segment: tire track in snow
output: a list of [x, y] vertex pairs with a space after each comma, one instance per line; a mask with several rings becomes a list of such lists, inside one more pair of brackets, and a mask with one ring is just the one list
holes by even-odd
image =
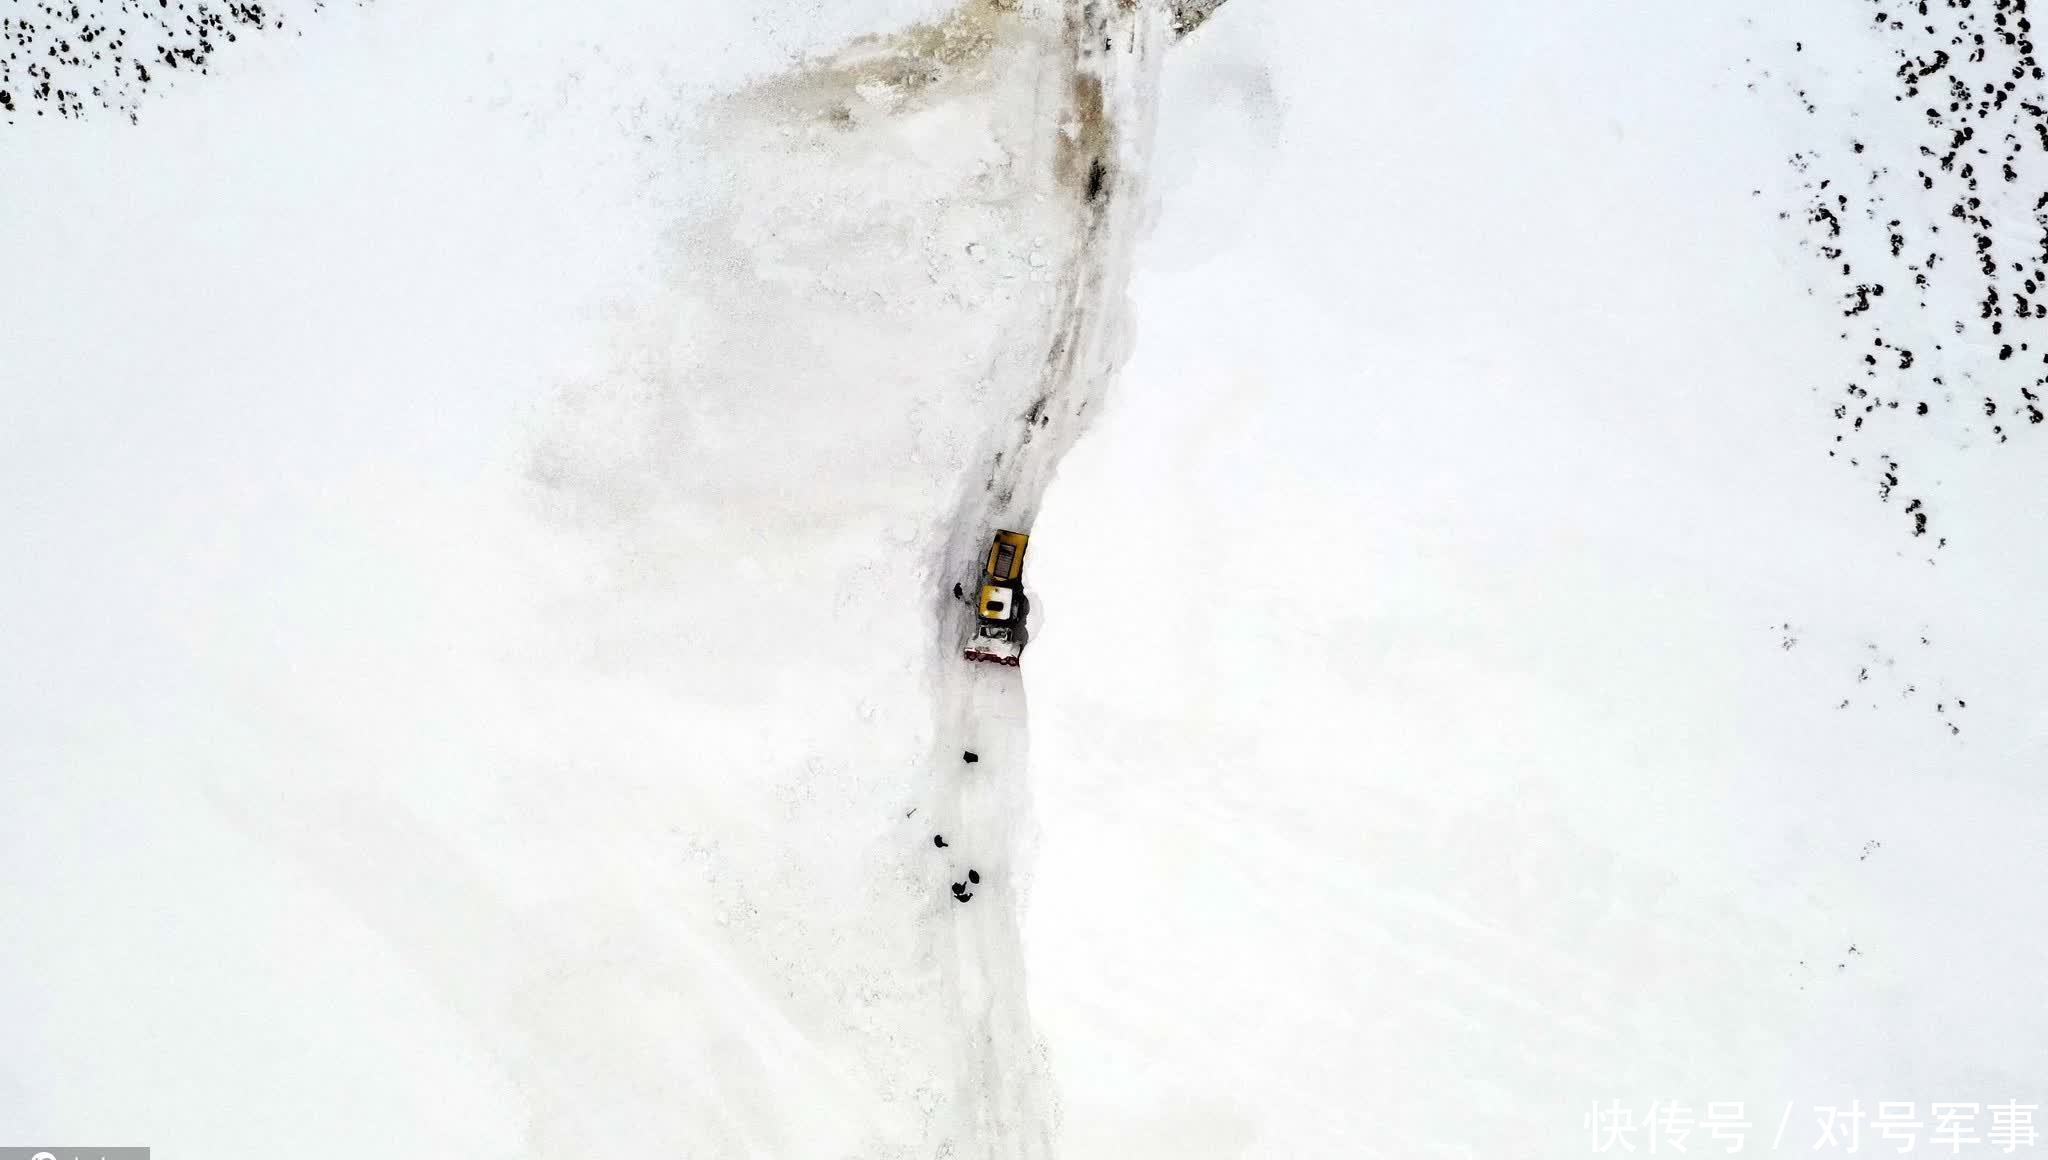
[[[1091, 1], [1065, 13], [1065, 60], [1058, 63], [1066, 101], [1058, 116], [1052, 161], [1062, 189], [1072, 200], [1074, 240], [1046, 331], [1029, 337], [1040, 362], [1035, 397], [999, 434], [984, 477], [969, 481], [936, 567], [940, 590], [976, 579], [989, 534], [998, 527], [1029, 532], [1058, 461], [1077, 439], [1129, 351], [1124, 298], [1142, 207], [1160, 57], [1174, 26], [1169, 11], [1147, 5]], [[940, 954], [964, 1019], [961, 1059], [980, 1155], [1023, 1158], [1053, 1155], [1058, 1117], [1045, 1051], [1034, 1033], [1026, 1001], [1021, 921], [1034, 835], [1028, 781], [1028, 711], [1020, 670], [974, 664], [959, 656], [973, 617], [962, 605], [942, 600], [937, 645], [940, 673], [933, 760], [938, 774], [951, 780], [951, 797], [936, 811], [955, 838], [949, 862], [980, 870], [975, 900], [956, 905], [950, 946]]]

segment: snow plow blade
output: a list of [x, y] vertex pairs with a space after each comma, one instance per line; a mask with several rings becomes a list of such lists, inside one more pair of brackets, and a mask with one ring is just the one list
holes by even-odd
[[999, 664], [1015, 667], [1020, 666], [1021, 645], [1013, 637], [1008, 628], [981, 626], [969, 639], [964, 648], [963, 655], [966, 660]]

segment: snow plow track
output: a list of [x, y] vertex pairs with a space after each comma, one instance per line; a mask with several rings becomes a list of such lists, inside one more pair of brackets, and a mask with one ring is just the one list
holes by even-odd
[[[982, 476], [967, 481], [947, 540], [934, 552], [934, 591], [977, 571], [991, 528], [1030, 530], [1058, 461], [1079, 436], [1128, 352], [1125, 292], [1142, 201], [1158, 61], [1172, 31], [1168, 12], [1148, 5], [1087, 2], [1060, 14], [1017, 14], [1016, 21], [1062, 20], [1063, 57], [1049, 61], [1041, 86], [1042, 153], [1037, 158], [1070, 208], [1073, 244], [1058, 274], [1058, 292], [1040, 333], [1021, 336], [1012, 356], [1035, 364], [1033, 398], [988, 435]], [[938, 679], [933, 762], [953, 794], [939, 809], [947, 829], [971, 847], [985, 882], [973, 901], [956, 906], [939, 954], [963, 1019], [959, 1065], [974, 1107], [974, 1157], [1031, 1158], [1053, 1156], [1059, 1115], [1044, 1048], [1034, 1033], [1026, 1001], [1021, 922], [1035, 833], [1027, 775], [1028, 720], [1019, 659], [980, 655], [962, 644], [974, 621], [959, 603], [938, 603]], [[961, 752], [977, 752], [978, 763], [962, 766]]]

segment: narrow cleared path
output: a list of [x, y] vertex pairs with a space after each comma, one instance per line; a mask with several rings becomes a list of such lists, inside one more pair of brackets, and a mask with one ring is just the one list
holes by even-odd
[[968, 481], [935, 568], [938, 671], [933, 762], [952, 794], [936, 810], [953, 842], [947, 851], [957, 881], [973, 868], [982, 878], [967, 903], [953, 901], [952, 947], [939, 950], [962, 1014], [959, 1070], [983, 1146], [976, 1155], [1023, 1158], [1053, 1156], [1058, 1123], [1057, 1098], [1027, 1007], [1020, 912], [1028, 888], [1034, 832], [1028, 779], [1028, 713], [1021, 669], [969, 662], [959, 656], [974, 621], [970, 609], [951, 598], [951, 583], [974, 584], [993, 529], [1030, 530], [1052, 474], [1103, 398], [1128, 348], [1124, 300], [1149, 157], [1157, 64], [1173, 30], [1170, 11], [1149, 5], [1077, 3], [1064, 15], [1065, 56], [1048, 71], [1063, 105], [1048, 119], [1050, 159], [1074, 216], [1076, 244], [1059, 276], [1059, 291], [1036, 348], [1018, 353], [1038, 360], [1038, 392], [1029, 405], [1000, 428], [983, 477]]

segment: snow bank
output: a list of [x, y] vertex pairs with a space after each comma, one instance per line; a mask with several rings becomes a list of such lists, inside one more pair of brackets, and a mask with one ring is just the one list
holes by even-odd
[[[1592, 1105], [1744, 1101], [1761, 1155], [1791, 1102], [1784, 1153], [1806, 1152], [1818, 1103], [2031, 1100], [2047, 1059], [2033, 980], [2044, 951], [2040, 909], [2041, 618], [2028, 616], [2044, 543], [2029, 465], [2017, 461], [1944, 494], [1973, 535], [1936, 559], [1834, 459], [1838, 305], [1804, 292], [1803, 197], [1784, 160], [1821, 132], [1800, 105], [1748, 86], [1794, 59], [1797, 34], [1743, 10], [1573, 4], [1443, 9], [1260, 5], [1243, 0], [1188, 37], [1164, 74], [1157, 232], [1141, 258], [1135, 357], [1107, 417], [1064, 467], [1039, 526], [1035, 580], [1052, 612], [1033, 647], [1034, 769], [1045, 842], [1026, 938], [1033, 998], [1062, 1084], [1068, 1157], [1557, 1156], [1588, 1153]], [[1888, 77], [1894, 62], [1865, 50], [1859, 5], [1801, 13], [1808, 54], [1826, 29], [1836, 66]], [[1961, 468], [1931, 447], [1915, 458], [1938, 480]], [[1166, 582], [1184, 601], [1133, 602]]]
[[[1046, 1136], [1016, 970], [1005, 816], [934, 846], [960, 749], [941, 755], [935, 684], [966, 665], [932, 647], [947, 601], [940, 563], [960, 499], [1033, 398], [1074, 236], [1053, 167], [1072, 76], [1060, 21], [977, 6], [951, 21], [890, 33], [932, 6], [731, 6], [690, 16], [624, 2], [505, 19], [488, 5], [330, 10], [304, 38], [255, 41], [140, 105], [137, 121], [25, 128], [0, 202], [8, 533], [5, 805], [0, 810], [0, 914], [15, 943], [0, 1003], [15, 1049], [0, 1071], [0, 1119], [25, 1139], [130, 1139], [169, 1151], [353, 1156], [393, 1148], [492, 1156], [594, 1150], [788, 1156], [1017, 1153]], [[1009, 959], [980, 956], [964, 915], [1011, 932]], [[965, 910], [945, 890], [978, 857], [988, 896]]]

